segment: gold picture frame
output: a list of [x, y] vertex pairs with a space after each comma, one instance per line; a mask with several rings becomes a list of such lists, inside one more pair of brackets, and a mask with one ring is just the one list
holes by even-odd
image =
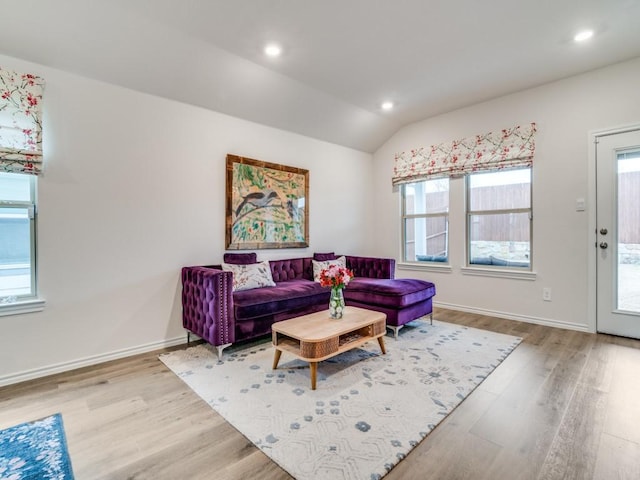
[[228, 154], [226, 158], [226, 250], [301, 248], [309, 247], [308, 215], [309, 209], [308, 195], [309, 189], [309, 174], [308, 170], [271, 163], [235, 155]]

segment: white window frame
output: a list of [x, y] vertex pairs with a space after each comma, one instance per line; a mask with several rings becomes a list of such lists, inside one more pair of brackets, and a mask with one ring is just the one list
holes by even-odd
[[0, 316], [41, 311], [44, 306], [44, 301], [38, 298], [37, 265], [36, 245], [37, 239], [37, 179], [34, 175], [22, 174], [14, 174], [17, 175], [24, 175], [29, 178], [30, 198], [28, 201], [11, 201], [0, 199], [0, 208], [5, 209], [25, 209], [29, 212], [30, 224], [30, 262], [29, 266], [30, 272], [30, 294], [3, 296], [0, 297]]
[[[533, 271], [533, 170], [531, 166], [520, 169], [513, 170], [529, 170], [530, 177], [529, 188], [529, 208], [523, 208], [502, 209], [486, 210], [471, 210], [471, 197], [470, 193], [471, 185], [471, 176], [495, 173], [496, 171], [479, 172], [465, 175], [465, 193], [466, 197], [465, 206], [466, 230], [465, 240], [466, 260], [466, 269], [497, 270], [506, 270], [515, 272], [530, 273]], [[500, 265], [500, 266], [476, 264], [471, 264], [471, 231], [472, 227], [471, 222], [473, 216], [490, 215], [521, 214], [524, 213], [528, 214], [529, 224], [529, 264], [527, 267], [523, 266], [518, 266]]]
[[[406, 200], [406, 190], [407, 184], [401, 186], [401, 256], [403, 265], [428, 266], [439, 268], [449, 268], [449, 255], [450, 251], [449, 238], [449, 208], [444, 212], [426, 213], [426, 206], [424, 209], [425, 213], [411, 214], [407, 214], [406, 209], [407, 205]], [[446, 261], [442, 262], [438, 261], [411, 260], [407, 260], [407, 256], [406, 247], [407, 243], [406, 234], [406, 226], [407, 220], [434, 218], [445, 217], [445, 235]], [[411, 183], [411, 185], [415, 185], [418, 189], [420, 185], [424, 185], [431, 180], [425, 180]], [[416, 198], [420, 197], [424, 199], [424, 195], [420, 195], [416, 194]], [[450, 196], [450, 185], [447, 192]], [[424, 237], [426, 239], [426, 233]]]

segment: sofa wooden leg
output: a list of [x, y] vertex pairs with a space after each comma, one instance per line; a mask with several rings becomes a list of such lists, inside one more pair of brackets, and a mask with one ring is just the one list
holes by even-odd
[[229, 343], [228, 344], [220, 345], [216, 346], [217, 352], [218, 360], [222, 360], [222, 353], [225, 348], [230, 346], [233, 344]]

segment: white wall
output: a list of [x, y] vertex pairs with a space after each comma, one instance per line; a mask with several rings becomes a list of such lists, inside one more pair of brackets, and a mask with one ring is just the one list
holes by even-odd
[[179, 342], [186, 336], [181, 324], [179, 271], [182, 266], [220, 262], [224, 253], [225, 197], [225, 155], [230, 153], [310, 170], [310, 248], [258, 251], [259, 259], [309, 256], [315, 251], [333, 251], [350, 254], [371, 254], [371, 155], [187, 105], [132, 91], [1, 55], [0, 66], [42, 76], [46, 81], [44, 101], [44, 175], [38, 179], [39, 212], [38, 227], [39, 294], [47, 301], [44, 312], [0, 317], [0, 385]]
[[[627, 124], [640, 123], [640, 58], [570, 78], [428, 119], [403, 128], [374, 154], [375, 211], [378, 228], [383, 228], [389, 234], [376, 237], [375, 254], [400, 257], [400, 241], [399, 193], [391, 188], [391, 181], [394, 153], [418, 147], [428, 146], [520, 124], [537, 123], [536, 154], [534, 160], [533, 179], [533, 263], [538, 278], [534, 281], [468, 276], [459, 272], [464, 260], [464, 217], [452, 217], [450, 221], [451, 273], [399, 270], [398, 277], [417, 277], [433, 281], [437, 287], [436, 304], [539, 323], [593, 331], [595, 325], [588, 321], [589, 282], [587, 265], [594, 251], [589, 225], [595, 206], [588, 204], [585, 212], [576, 212], [576, 198], [590, 198], [589, 145], [589, 132]], [[457, 190], [456, 201], [462, 202], [463, 184], [458, 179], [451, 188]], [[552, 302], [543, 302], [542, 287], [552, 288]], [[463, 206], [451, 206], [452, 211], [462, 212]]]

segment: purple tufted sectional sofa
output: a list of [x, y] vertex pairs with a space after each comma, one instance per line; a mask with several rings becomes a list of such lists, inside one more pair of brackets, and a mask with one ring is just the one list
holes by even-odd
[[[313, 281], [313, 260], [331, 260], [337, 257], [332, 254], [316, 254], [312, 257], [268, 261], [275, 286], [233, 292], [232, 272], [222, 270], [220, 265], [183, 267], [182, 272], [182, 283], [183, 327], [216, 347], [220, 358], [224, 348], [236, 342], [270, 334], [272, 324], [279, 321], [322, 310], [328, 309], [330, 290]], [[346, 304], [382, 312], [387, 315], [387, 326], [393, 330], [397, 339], [398, 330], [407, 323], [425, 315], [432, 315], [432, 298], [435, 294], [434, 283], [413, 279], [395, 279], [395, 260], [382, 258], [346, 256], [347, 267], [354, 271], [355, 277], [344, 291]], [[256, 263], [256, 253], [242, 254], [225, 254], [224, 263]]]

